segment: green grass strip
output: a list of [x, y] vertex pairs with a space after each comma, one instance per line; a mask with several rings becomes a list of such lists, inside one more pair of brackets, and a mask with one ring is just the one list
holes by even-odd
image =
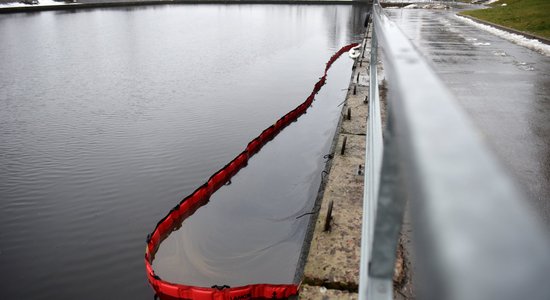
[[[492, 8], [462, 12], [462, 14], [467, 15], [518, 30], [550, 39], [550, 0], [501, 0], [489, 5]], [[507, 4], [504, 6], [501, 4]]]

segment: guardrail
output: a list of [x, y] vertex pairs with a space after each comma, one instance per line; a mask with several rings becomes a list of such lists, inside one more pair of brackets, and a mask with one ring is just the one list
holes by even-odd
[[[407, 200], [413, 225], [415, 278], [418, 299], [499, 299], [550, 299], [550, 245], [547, 234], [527, 205], [525, 196], [488, 148], [452, 95], [397, 26], [386, 15], [377, 0], [371, 10], [372, 24], [370, 75], [369, 111], [366, 140], [367, 147], [360, 271], [359, 300], [394, 299], [392, 282], [398, 238]], [[377, 76], [378, 52], [382, 53], [385, 76], [388, 84], [387, 121], [383, 139]]]

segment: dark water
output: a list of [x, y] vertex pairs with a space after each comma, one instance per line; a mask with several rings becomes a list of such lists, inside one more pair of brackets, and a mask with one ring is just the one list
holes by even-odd
[[[329, 56], [342, 45], [359, 39], [363, 16], [361, 8], [348, 6], [184, 6], [180, 5], [64, 12], [0, 15], [0, 299], [151, 299], [152, 293], [146, 282], [143, 260], [146, 235], [170, 208], [243, 149], [248, 141], [305, 98], [320, 75]], [[183, 279], [190, 277], [200, 283], [230, 277], [235, 284], [257, 275], [243, 272], [268, 260], [276, 270], [262, 280], [286, 281], [293, 269], [306, 218], [296, 220], [296, 216], [308, 210], [319, 179], [319, 170], [338, 115], [336, 107], [343, 98], [350, 72], [350, 60], [344, 57], [330, 74], [326, 90], [319, 94], [312, 110], [264, 149], [234, 181], [193, 217], [181, 236], [187, 259], [195, 264], [194, 269], [180, 273]]]
[[352, 61], [344, 55], [343, 59], [334, 66], [329, 75], [330, 84], [319, 93], [312, 108], [294, 124], [287, 128], [250, 160], [247, 167], [234, 177], [231, 185], [224, 187], [211, 197], [211, 202], [184, 221], [181, 229], [170, 235], [162, 244], [153, 262], [157, 275], [172, 282], [181, 282], [201, 286], [223, 285], [238, 286], [254, 283], [289, 283], [293, 281], [306, 229], [318, 190], [325, 161], [324, 157], [329, 151], [341, 108], [337, 105], [344, 99], [349, 79]]
[[309, 217], [303, 215], [312, 211], [320, 182], [325, 160], [324, 155], [328, 153], [341, 108], [336, 106], [344, 97], [349, 78], [351, 60], [344, 57], [347, 61], [337, 64], [330, 74], [331, 84], [319, 94], [313, 108], [296, 123], [286, 129], [275, 139], [264, 147], [232, 181], [231, 185], [224, 187], [213, 196], [210, 203], [183, 222], [183, 227], [163, 241], [153, 264], [158, 276], [166, 280], [202, 286], [223, 285], [237, 286], [253, 283], [292, 283]]

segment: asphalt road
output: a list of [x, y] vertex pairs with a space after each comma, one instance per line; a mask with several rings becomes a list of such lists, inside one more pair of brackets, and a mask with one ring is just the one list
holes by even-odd
[[388, 13], [426, 58], [457, 98], [497, 154], [525, 188], [532, 201], [532, 205], [550, 228], [550, 58], [527, 48], [520, 46], [463, 22], [455, 16], [455, 10], [389, 9]]

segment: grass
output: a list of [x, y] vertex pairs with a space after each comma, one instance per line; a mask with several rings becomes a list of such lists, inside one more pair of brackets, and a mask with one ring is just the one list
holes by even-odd
[[[461, 13], [497, 24], [512, 28], [550, 39], [550, 0], [501, 0], [490, 5], [491, 8], [486, 9], [467, 11]], [[506, 6], [501, 5], [506, 2]]]

